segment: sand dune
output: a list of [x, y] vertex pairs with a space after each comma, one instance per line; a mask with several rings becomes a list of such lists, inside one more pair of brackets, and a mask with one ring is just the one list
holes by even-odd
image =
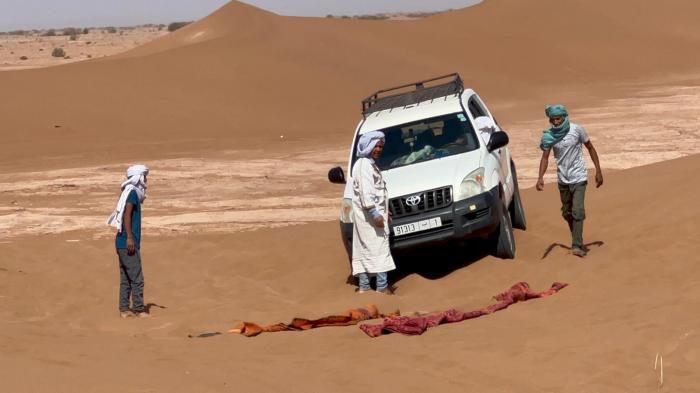
[[[689, 0], [668, 2], [544, 0], [488, 0], [476, 6], [415, 21], [375, 21], [282, 17], [234, 1], [205, 19], [120, 56], [56, 67], [0, 73], [0, 132], [2, 136], [0, 174], [0, 379], [4, 391], [170, 391], [340, 391], [621, 392], [659, 391], [659, 370], [652, 369], [657, 353], [664, 358], [664, 391], [697, 391], [700, 341], [698, 245], [699, 92], [697, 3]], [[399, 257], [401, 270], [392, 274], [398, 296], [358, 295], [344, 282], [349, 269], [335, 219], [340, 188], [325, 181], [325, 170], [345, 160], [361, 97], [378, 88], [457, 70], [484, 96], [509, 134], [522, 185], [529, 230], [517, 232], [517, 259], [509, 262], [486, 256], [477, 246], [426, 251]], [[541, 194], [529, 187], [536, 173], [543, 104], [555, 101], [568, 103], [574, 120], [586, 125], [599, 151], [606, 176], [602, 189], [588, 188], [585, 239], [592, 249], [585, 260], [570, 256], [556, 188], [550, 182]], [[505, 311], [476, 320], [432, 329], [421, 337], [388, 336], [371, 340], [355, 327], [263, 335], [253, 339], [226, 334], [197, 340], [187, 334], [226, 330], [242, 320], [271, 323], [296, 317], [317, 317], [374, 302], [383, 310], [434, 311], [455, 307], [469, 311], [493, 303], [491, 297], [519, 281], [527, 281], [537, 291], [557, 280], [571, 285], [551, 298], [515, 305]], [[116, 313], [118, 274], [110, 229], [103, 224], [116, 199], [115, 189], [128, 162], [147, 162], [153, 169], [145, 214], [143, 255], [150, 320], [121, 320]]]
[[[30, 150], [44, 156], [114, 161], [121, 156], [114, 147], [116, 139], [129, 139], [132, 157], [162, 155], [182, 148], [207, 150], [269, 147], [282, 134], [293, 140], [345, 141], [358, 116], [357, 102], [374, 89], [458, 70], [496, 109], [501, 122], [506, 124], [540, 112], [544, 102], [556, 100], [577, 104], [590, 99], [620, 97], [620, 87], [667, 78], [697, 79], [698, 38], [693, 17], [700, 6], [687, 0], [637, 6], [634, 0], [617, 1], [613, 8], [607, 2], [529, 1], [527, 13], [520, 1], [493, 0], [467, 9], [415, 21], [353, 21], [319, 18], [283, 18], [233, 1], [212, 16], [125, 55], [110, 59], [52, 68], [0, 74], [0, 82], [9, 93], [2, 98], [0, 115], [4, 120], [4, 156], [25, 165], [37, 165], [23, 153]], [[212, 38], [190, 43], [186, 40], [204, 31], [212, 31]], [[627, 6], [636, 10], [619, 19], [613, 16]], [[551, 20], [551, 9], [558, 9], [564, 17]], [[669, 15], [673, 9], [673, 29], [668, 28]]]

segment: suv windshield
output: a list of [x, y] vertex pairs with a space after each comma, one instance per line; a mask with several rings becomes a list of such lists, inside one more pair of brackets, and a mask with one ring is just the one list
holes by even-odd
[[403, 166], [458, 154], [478, 149], [479, 146], [476, 135], [467, 117], [462, 113], [455, 113], [388, 128], [382, 130], [386, 137], [383, 153], [377, 161], [378, 167], [382, 170], [392, 169]]

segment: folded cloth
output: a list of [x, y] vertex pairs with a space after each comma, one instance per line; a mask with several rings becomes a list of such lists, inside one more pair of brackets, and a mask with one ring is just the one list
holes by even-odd
[[385, 318], [381, 324], [364, 324], [358, 327], [371, 337], [377, 337], [384, 334], [397, 333], [408, 335], [419, 335], [423, 333], [428, 329], [441, 324], [458, 322], [490, 314], [494, 312], [502, 310], [517, 302], [550, 296], [568, 285], [564, 283], [556, 283], [552, 284], [551, 288], [542, 292], [535, 292], [531, 291], [529, 285], [523, 281], [512, 286], [509, 290], [493, 297], [500, 302], [475, 311], [463, 312], [455, 309], [451, 309], [443, 312], [414, 317], [400, 316], [390, 316]]
[[121, 195], [113, 212], [107, 220], [107, 224], [116, 228], [120, 233], [122, 229], [123, 214], [125, 209], [127, 199], [132, 190], [137, 193], [140, 202], [143, 203], [147, 196], [146, 191], [147, 187], [146, 180], [149, 170], [147, 166], [141, 164], [130, 166], [127, 170], [127, 180], [121, 184]]
[[376, 306], [370, 304], [362, 308], [350, 309], [339, 315], [333, 315], [313, 320], [301, 318], [295, 318], [288, 324], [280, 323], [264, 326], [249, 322], [242, 322], [228, 332], [231, 333], [236, 333], [251, 337], [256, 336], [264, 332], [297, 331], [308, 330], [314, 328], [332, 326], [345, 326], [357, 324], [358, 322], [382, 317], [385, 315], [380, 314]]

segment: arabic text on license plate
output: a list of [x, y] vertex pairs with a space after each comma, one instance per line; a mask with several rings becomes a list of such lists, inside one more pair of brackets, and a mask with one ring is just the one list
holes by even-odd
[[441, 220], [440, 216], [435, 218], [429, 219], [407, 224], [396, 226], [394, 228], [394, 234], [398, 236], [416, 232], [424, 231], [442, 226]]

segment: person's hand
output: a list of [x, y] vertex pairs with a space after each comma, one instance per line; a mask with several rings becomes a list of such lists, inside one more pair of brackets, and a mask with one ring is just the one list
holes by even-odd
[[134, 255], [135, 253], [135, 243], [133, 239], [134, 238], [129, 237], [128, 239], [127, 237], [127, 251], [128, 255]]
[[536, 189], [539, 191], [542, 191], [544, 188], [544, 182], [543, 178], [539, 178], [537, 181], [536, 185]]
[[373, 218], [374, 223], [377, 228], [384, 228], [384, 220], [383, 216], [380, 215]]
[[596, 188], [599, 188], [603, 183], [603, 176], [601, 171], [596, 171], [595, 179], [596, 183]]

